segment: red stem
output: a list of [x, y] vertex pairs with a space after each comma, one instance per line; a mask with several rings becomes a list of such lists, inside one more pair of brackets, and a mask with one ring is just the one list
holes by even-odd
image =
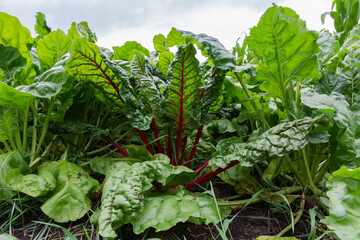
[[194, 156], [200, 139], [202, 133], [203, 127], [203, 125], [201, 125], [198, 130], [196, 138], [189, 156], [185, 165], [187, 167], [189, 167], [192, 159], [193, 159]]
[[102, 136], [104, 137], [101, 137], [111, 144], [117, 149], [126, 157], [127, 157], [130, 155], [115, 142], [106, 137]]
[[164, 150], [161, 146], [158, 133], [157, 126], [155, 120], [155, 118], [152, 119], [152, 123], [154, 134], [156, 139], [156, 143], [158, 151], [158, 153], [160, 153], [164, 154]]
[[200, 100], [203, 98], [205, 91], [205, 89], [203, 89], [201, 93]]
[[208, 161], [206, 162], [194, 172], [197, 174], [199, 173], [207, 166], [208, 166], [209, 161], [208, 163]]
[[185, 153], [187, 142], [187, 136], [185, 136], [183, 142], [183, 146], [181, 156], [180, 161], [178, 165], [182, 165]]
[[171, 158], [172, 153], [171, 144], [171, 137], [170, 133], [171, 135], [170, 127], [168, 128], [168, 132], [167, 147], [167, 154], [169, 158], [170, 160]]
[[213, 172], [208, 173], [204, 175], [196, 180], [190, 183], [185, 186], [186, 189], [189, 189], [196, 186], [201, 184], [209, 180], [217, 175], [222, 172], [240, 163], [239, 161], [235, 161], [231, 163], [226, 167], [224, 168], [220, 168]]
[[148, 142], [145, 136], [143, 131], [138, 129], [137, 130], [137, 131], [141, 139], [146, 146], [146, 148], [151, 155], [155, 155], [154, 154], [152, 150], [151, 147]]

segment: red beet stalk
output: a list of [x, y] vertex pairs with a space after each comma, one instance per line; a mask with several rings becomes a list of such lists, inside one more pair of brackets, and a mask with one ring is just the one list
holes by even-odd
[[154, 154], [152, 150], [151, 147], [148, 142], [144, 134], [144, 132], [138, 129], [137, 130], [137, 131], [141, 139], [146, 146], [146, 148], [151, 155], [155, 155]]
[[201, 125], [198, 130], [196, 138], [189, 156], [185, 165], [187, 167], [189, 167], [192, 159], [193, 159], [194, 156], [200, 139], [202, 133], [203, 127], [203, 125]]
[[111, 144], [117, 149], [126, 157], [127, 157], [130, 155], [115, 142], [106, 137], [102, 136], [104, 137], [101, 137]]

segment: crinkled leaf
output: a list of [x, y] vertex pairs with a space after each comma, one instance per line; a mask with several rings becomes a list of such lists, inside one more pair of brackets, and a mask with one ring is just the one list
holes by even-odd
[[360, 205], [360, 168], [354, 169], [352, 170], [342, 166], [340, 169], [333, 173], [331, 178], [329, 180], [327, 196], [329, 197], [330, 203], [329, 209], [330, 215], [326, 217], [326, 224], [329, 229], [334, 230], [339, 239], [348, 240], [355, 240], [360, 238], [360, 214], [358, 210]]
[[12, 79], [15, 72], [22, 69], [26, 66], [26, 59], [22, 56], [18, 50], [18, 49], [11, 47], [4, 47], [4, 45], [0, 44], [0, 67], [3, 71], [5, 77], [1, 80], [9, 85]]
[[[12, 187], [17, 190], [25, 190], [25, 192], [29, 192], [29, 188], [33, 188], [33, 192], [30, 192], [30, 195], [36, 193], [36, 196], [47, 196], [47, 199], [41, 207], [42, 211], [48, 216], [58, 222], [63, 222], [74, 221], [84, 216], [91, 207], [90, 204], [89, 193], [94, 192], [100, 189], [100, 185], [96, 180], [92, 179], [86, 171], [76, 164], [65, 161], [54, 162], [48, 161], [39, 166], [38, 171], [38, 175], [33, 174], [24, 176], [15, 171], [11, 176], [10, 172], [7, 177], [8, 184], [13, 184]], [[18, 188], [15, 184], [20, 183]]]
[[87, 22], [83, 22], [77, 23], [73, 22], [71, 25], [71, 27], [68, 31], [68, 35], [74, 40], [81, 37], [82, 38], [86, 41], [89, 42], [95, 43], [97, 40], [96, 34], [92, 32], [88, 26], [88, 24]]
[[114, 57], [113, 55], [112, 60], [121, 60], [132, 61], [136, 53], [141, 53], [147, 56], [147, 57], [151, 57], [150, 56], [149, 50], [148, 50], [145, 48], [139, 43], [135, 41], [127, 41], [123, 46], [119, 47], [115, 46], [114, 48], [113, 46], [114, 53]]
[[[138, 234], [144, 231], [148, 228], [151, 227], [155, 228], [155, 232], [167, 230], [174, 226], [178, 223], [187, 221], [194, 222], [198, 224], [203, 223], [208, 224], [212, 223], [215, 224], [220, 221], [217, 211], [215, 202], [213, 198], [203, 193], [192, 193], [187, 191], [182, 188], [180, 188], [175, 191], [173, 190], [160, 194], [153, 194], [144, 198], [144, 207], [139, 210], [134, 218], [131, 222], [133, 226], [133, 231]], [[228, 215], [231, 211], [230, 207], [219, 207], [221, 216], [222, 219]]]
[[217, 111], [220, 107], [223, 99], [222, 91], [224, 87], [224, 77], [221, 71], [221, 70], [216, 69], [212, 69], [212, 70], [209, 75], [205, 78], [205, 85], [203, 89], [203, 94], [201, 100], [201, 122], [204, 123], [208, 121], [209, 117], [209, 113], [213, 113]]
[[131, 64], [131, 67], [134, 72], [134, 76], [133, 77], [115, 61], [109, 60], [106, 56], [102, 56], [104, 62], [109, 69], [115, 74], [116, 78], [121, 82], [122, 86], [119, 92], [120, 93], [124, 103], [123, 107], [131, 125], [138, 129], [145, 130], [149, 128], [151, 120], [152, 120], [151, 109], [149, 108], [148, 101], [149, 98], [158, 99], [152, 95], [157, 92], [153, 79], [146, 74], [145, 59], [142, 54], [135, 54], [134, 60]]
[[6, 47], [12, 47], [17, 48], [22, 56], [27, 59], [30, 64], [31, 58], [28, 52], [28, 44], [33, 44], [33, 39], [31, 35], [29, 30], [23, 26], [17, 18], [7, 14], [3, 12], [0, 12], [0, 43]]
[[227, 139], [220, 141], [216, 147], [216, 151], [213, 157], [209, 162], [209, 166], [224, 168], [232, 162], [235, 161], [240, 161], [240, 165], [246, 167], [252, 167], [255, 163], [266, 160], [270, 156], [283, 156], [291, 151], [302, 149], [308, 142], [306, 138], [311, 124], [316, 120], [311, 118], [305, 118], [291, 122], [283, 123], [271, 128], [258, 137], [255, 141], [243, 143], [235, 138]]
[[359, 134], [360, 130], [358, 120], [360, 116], [360, 112], [355, 109], [351, 110], [349, 103], [346, 101], [344, 96], [338, 93], [334, 92], [330, 95], [321, 94], [311, 91], [303, 93], [301, 97], [302, 103], [312, 108], [320, 109], [327, 113], [332, 114], [338, 130], [334, 129], [331, 133], [332, 136], [331, 141], [332, 146], [331, 149], [330, 165], [332, 170], [335, 170], [342, 166], [352, 168], [360, 166], [360, 141]]
[[78, 38], [73, 44], [70, 50], [71, 56], [70, 60], [67, 63], [67, 68], [72, 74], [77, 76], [79, 80], [84, 81], [89, 81], [95, 84], [96, 87], [103, 91], [106, 97], [110, 98], [117, 107], [121, 107], [122, 103], [122, 98], [120, 97], [119, 90], [121, 86], [120, 83], [108, 66], [106, 66], [99, 52], [99, 47], [93, 43], [87, 42], [82, 38]]
[[63, 55], [67, 53], [72, 43], [71, 37], [66, 36], [64, 32], [59, 29], [59, 30], [51, 32], [50, 34], [46, 36], [43, 40], [39, 40], [37, 44], [37, 53], [40, 64], [43, 71], [47, 70], [51, 68], [60, 60]]
[[0, 155], [0, 201], [6, 200], [10, 200], [15, 194], [16, 193], [6, 186], [4, 180], [7, 174], [13, 169], [19, 169], [19, 171], [25, 174], [26, 173], [30, 171], [30, 170], [27, 163], [23, 158], [19, 152], [11, 152]]
[[[117, 236], [115, 231], [121, 227], [125, 223], [131, 222], [139, 210], [143, 208], [143, 193], [153, 187], [151, 183], [155, 180], [165, 185], [170, 181], [174, 180], [175, 174], [185, 181], [191, 179], [194, 175], [193, 171], [182, 166], [174, 166], [170, 165], [170, 160], [167, 156], [159, 154], [160, 155], [154, 155], [150, 161], [135, 163], [131, 166], [124, 162], [120, 162], [114, 163], [108, 171], [103, 189], [103, 193], [101, 203], [101, 211], [98, 220], [100, 234], [104, 237], [115, 237]], [[179, 176], [179, 170], [181, 173]]]
[[347, 80], [348, 84], [347, 83], [348, 89], [347, 87], [346, 95], [350, 104], [353, 105], [355, 101], [356, 95], [358, 95], [360, 91], [360, 59], [359, 61], [360, 55], [360, 49], [351, 49], [343, 60], [344, 61], [340, 62], [338, 67], [337, 72], [340, 77], [338, 78], [342, 77]]
[[18, 122], [18, 117], [17, 112], [14, 108], [4, 107], [0, 106], [0, 142], [3, 142], [14, 137], [17, 132], [19, 127]]
[[199, 111], [201, 90], [199, 89], [202, 84], [201, 78], [199, 74], [200, 73], [199, 62], [195, 57], [196, 53], [196, 49], [193, 45], [189, 44], [187, 45], [183, 45], [179, 47], [174, 60], [169, 67], [168, 76], [168, 84], [165, 90], [168, 96], [166, 104], [166, 115], [173, 120], [178, 129], [179, 133], [187, 127], [193, 120], [197, 120], [198, 116], [194, 116], [194, 112]]
[[305, 21], [301, 20], [297, 14], [289, 8], [281, 7], [274, 5], [265, 12], [261, 18], [257, 26], [251, 29], [248, 41], [249, 48], [257, 56], [262, 59], [257, 69], [257, 80], [264, 82], [260, 88], [275, 97], [283, 100], [287, 97], [284, 95], [289, 84], [295, 81], [317, 77], [319, 76], [317, 56], [319, 48], [316, 42], [318, 37], [318, 33], [307, 30]]
[[319, 65], [321, 66], [327, 63], [332, 57], [336, 55], [339, 50], [340, 46], [338, 41], [335, 38], [330, 32], [326, 30], [323, 30], [319, 32], [319, 37], [317, 41], [318, 45], [319, 45], [320, 51], [318, 54]]
[[237, 67], [237, 66], [235, 57], [220, 43], [218, 39], [215, 38], [202, 33], [203, 34], [195, 34], [191, 32], [175, 29], [177, 31], [183, 36], [196, 40], [196, 42], [204, 56], [209, 58], [216, 68], [223, 70], [240, 71], [242, 69]]
[[34, 83], [30, 85], [21, 85], [15, 88], [17, 90], [42, 98], [50, 98], [56, 95], [60, 92], [62, 87], [66, 82], [67, 77], [64, 68], [61, 66], [57, 66], [59, 67], [54, 67], [50, 69], [34, 79]]
[[38, 11], [35, 17], [36, 17], [35, 31], [38, 35], [38, 38], [41, 39], [42, 39], [51, 32], [51, 30], [47, 25], [44, 14]]

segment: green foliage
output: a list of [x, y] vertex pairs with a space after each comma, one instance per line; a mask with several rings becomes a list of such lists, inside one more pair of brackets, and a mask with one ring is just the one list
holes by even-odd
[[305, 22], [292, 10], [288, 8], [280, 7], [274, 5], [265, 12], [261, 18], [257, 26], [251, 29], [248, 41], [249, 48], [257, 56], [261, 58], [260, 63], [257, 68], [257, 79], [263, 83], [260, 87], [260, 89], [270, 94], [272, 97], [281, 99], [287, 110], [291, 102], [289, 98], [289, 90], [294, 82], [300, 82], [305, 79], [318, 77], [319, 73], [317, 63], [317, 55], [319, 48], [316, 42], [319, 35], [315, 32], [307, 30]]
[[23, 158], [19, 152], [8, 152], [10, 153], [1, 154], [0, 157], [0, 201], [6, 200], [10, 200], [16, 193], [5, 185], [5, 178], [6, 176], [11, 170], [16, 169], [20, 172], [24, 174], [29, 172], [30, 170], [27, 163]]
[[246, 167], [251, 167], [256, 163], [264, 160], [269, 156], [283, 156], [291, 151], [302, 149], [309, 141], [305, 138], [309, 132], [309, 128], [316, 119], [308, 118], [304, 118], [304, 119], [283, 123], [276, 126], [268, 130], [258, 137], [256, 140], [245, 143], [235, 138], [227, 139], [220, 141], [217, 146], [213, 157], [209, 162], [210, 165], [216, 167], [224, 168], [233, 161], [239, 161], [241, 166]]
[[344, 96], [338, 93], [334, 92], [329, 95], [316, 93], [316, 92], [309, 91], [302, 94], [302, 103], [312, 108], [321, 109], [324, 113], [328, 113], [332, 115], [337, 128], [334, 128], [331, 133], [332, 136], [331, 141], [332, 145], [331, 150], [331, 169], [335, 170], [342, 166], [345, 166], [350, 168], [359, 167], [359, 145], [360, 143], [358, 135], [360, 129], [358, 124], [359, 114], [358, 106], [351, 107], [347, 101], [346, 101]]
[[91, 207], [90, 204], [89, 193], [98, 191], [100, 189], [100, 185], [96, 180], [92, 179], [86, 171], [76, 164], [65, 161], [54, 162], [48, 161], [39, 166], [37, 175], [34, 174], [24, 175], [17, 169], [8, 172], [5, 178], [6, 185], [12, 189], [17, 191], [21, 191], [34, 197], [44, 197], [45, 201], [41, 207], [42, 211], [57, 222], [63, 222], [74, 221], [84, 216]]
[[326, 217], [326, 225], [332, 230], [334, 230], [339, 239], [347, 239], [352, 240], [359, 239], [360, 236], [359, 225], [360, 214], [357, 210], [359, 205], [360, 173], [360, 169], [348, 169], [345, 167], [341, 167], [340, 169], [333, 173], [329, 181], [327, 194], [330, 200], [330, 205], [329, 207], [330, 215]]

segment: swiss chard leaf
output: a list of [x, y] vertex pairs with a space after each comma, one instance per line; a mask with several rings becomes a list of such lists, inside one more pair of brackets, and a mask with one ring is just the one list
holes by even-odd
[[39, 40], [37, 44], [37, 53], [40, 64], [43, 71], [47, 70], [53, 67], [56, 63], [60, 61], [62, 56], [67, 53], [72, 43], [71, 37], [66, 36], [64, 32], [59, 29], [59, 30], [52, 32], [46, 36], [43, 40]]
[[122, 107], [122, 99], [119, 92], [121, 85], [117, 78], [115, 76], [111, 69], [107, 66], [105, 64], [99, 52], [99, 47], [93, 43], [87, 42], [82, 38], [78, 38], [73, 44], [70, 50], [71, 56], [70, 60], [67, 63], [67, 68], [72, 74], [77, 76], [79, 80], [84, 81], [89, 81], [95, 84], [99, 89], [103, 91], [106, 96], [112, 100], [114, 104], [118, 107]]
[[113, 55], [112, 60], [121, 60], [132, 61], [136, 53], [141, 53], [147, 56], [147, 57], [151, 57], [150, 56], [149, 50], [148, 50], [145, 48], [139, 43], [135, 41], [127, 41], [123, 46], [119, 47], [113, 47], [114, 53], [114, 57]]
[[6, 176], [11, 170], [16, 169], [22, 173], [24, 174], [29, 172], [30, 170], [27, 163], [23, 158], [19, 152], [11, 152], [0, 155], [0, 201], [6, 200], [10, 200], [16, 193], [5, 185], [5, 181], [4, 181]]
[[130, 223], [137, 214], [143, 207], [143, 203], [142, 199], [146, 191], [152, 188], [152, 182], [155, 180], [165, 185], [180, 184], [180, 180], [184, 182], [188, 181], [196, 174], [191, 170], [183, 166], [172, 166], [168, 157], [160, 154], [161, 155], [154, 155], [150, 161], [136, 163], [131, 166], [124, 162], [120, 162], [114, 163], [107, 173], [106, 176], [101, 203], [101, 211], [98, 219], [100, 234], [104, 237], [115, 237], [117, 236], [115, 231], [121, 227], [124, 223]]
[[202, 223], [208, 224], [212, 223], [215, 224], [228, 215], [231, 211], [230, 207], [219, 207], [221, 216], [220, 219], [216, 208], [216, 204], [213, 198], [203, 193], [194, 193], [187, 191], [182, 188], [175, 190], [168, 190], [167, 192], [160, 194], [151, 194], [143, 199], [144, 207], [139, 210], [134, 218], [131, 222], [133, 226], [133, 231], [138, 234], [144, 231], [148, 228], [151, 227], [155, 228], [157, 232], [167, 230], [179, 223], [188, 221], [199, 224]]
[[360, 143], [359, 132], [360, 130], [358, 121], [360, 112], [356, 107], [351, 108], [348, 102], [346, 101], [344, 96], [338, 93], [334, 92], [329, 95], [321, 94], [309, 91], [302, 94], [301, 99], [302, 99], [302, 103], [312, 108], [320, 109], [326, 113], [332, 114], [337, 127], [331, 133], [332, 136], [331, 141], [332, 146], [331, 148], [330, 163], [331, 170], [335, 170], [342, 166], [352, 168], [360, 166]]
[[33, 39], [31, 35], [29, 30], [22, 25], [17, 18], [9, 15], [3, 12], [0, 12], [0, 43], [6, 47], [12, 47], [17, 48], [22, 56], [27, 59], [28, 63], [31, 63], [31, 58], [28, 52], [28, 44], [33, 44]]
[[0, 67], [3, 71], [5, 77], [1, 80], [9, 85], [16, 71], [18, 71], [22, 69], [26, 66], [26, 59], [22, 56], [18, 50], [18, 49], [11, 47], [4, 47], [1, 43], [0, 46]]
[[38, 35], [37, 37], [38, 39], [42, 39], [51, 32], [51, 30], [47, 25], [44, 14], [40, 12], [37, 12], [36, 17], [35, 31]]
[[86, 41], [93, 43], [95, 43], [97, 40], [96, 34], [92, 32], [88, 26], [88, 24], [87, 22], [83, 22], [77, 23], [73, 22], [71, 25], [71, 27], [68, 31], [68, 35], [74, 40], [78, 38], [82, 38]]
[[7, 185], [13, 189], [18, 191], [22, 191], [33, 196], [48, 196], [41, 208], [44, 213], [58, 222], [63, 222], [74, 221], [84, 216], [90, 208], [90, 204], [89, 193], [94, 192], [100, 189], [100, 184], [95, 180], [91, 178], [87, 172], [75, 164], [65, 161], [54, 162], [48, 161], [39, 166], [38, 170], [39, 174], [38, 175], [32, 174], [25, 176], [15, 169], [8, 173], [5, 180]]
[[319, 77], [317, 55], [319, 48], [316, 42], [318, 37], [318, 33], [307, 30], [305, 22], [291, 9], [274, 5], [265, 12], [261, 18], [257, 26], [251, 29], [248, 41], [249, 48], [257, 56], [261, 58], [260, 63], [257, 68], [257, 80], [264, 82], [260, 87], [263, 91], [268, 92], [273, 97], [281, 99], [286, 106], [290, 104], [285, 92], [292, 82], [312, 78]]
[[191, 124], [195, 117], [197, 117], [193, 112], [200, 111], [195, 108], [199, 108], [200, 98], [201, 92], [199, 88], [202, 84], [202, 80], [199, 74], [200, 70], [198, 60], [195, 58], [196, 50], [194, 46], [190, 44], [180, 46], [174, 60], [169, 67], [168, 76], [168, 84], [165, 90], [167, 94], [167, 100], [166, 115], [173, 120], [180, 134], [187, 125]]
[[50, 98], [56, 95], [61, 91], [62, 87], [66, 82], [67, 78], [64, 68], [61, 66], [57, 66], [59, 67], [54, 67], [50, 69], [34, 79], [34, 83], [30, 85], [21, 85], [15, 88], [18, 90], [25, 93], [28, 93], [34, 96], [41, 98]]
[[345, 167], [341, 167], [340, 169], [333, 173], [331, 178], [329, 179], [327, 196], [329, 197], [330, 203], [329, 209], [330, 215], [326, 217], [326, 224], [330, 230], [334, 230], [339, 239], [354, 240], [360, 238], [360, 233], [359, 226], [360, 214], [357, 210], [360, 205], [359, 199], [360, 179], [360, 168], [350, 170]]
[[239, 161], [241, 166], [248, 167], [252, 167], [255, 163], [266, 160], [270, 156], [283, 156], [291, 151], [302, 149], [308, 142], [306, 138], [310, 127], [315, 120], [311, 118], [305, 118], [303, 119], [280, 124], [266, 131], [255, 140], [251, 142], [244, 143], [240, 140], [230, 138], [220, 141], [216, 147], [216, 151], [213, 157], [208, 164], [214, 168], [224, 168], [234, 161]]
[[17, 132], [19, 127], [18, 122], [18, 118], [17, 111], [13, 108], [4, 107], [0, 106], [0, 142], [3, 142], [14, 137]]

